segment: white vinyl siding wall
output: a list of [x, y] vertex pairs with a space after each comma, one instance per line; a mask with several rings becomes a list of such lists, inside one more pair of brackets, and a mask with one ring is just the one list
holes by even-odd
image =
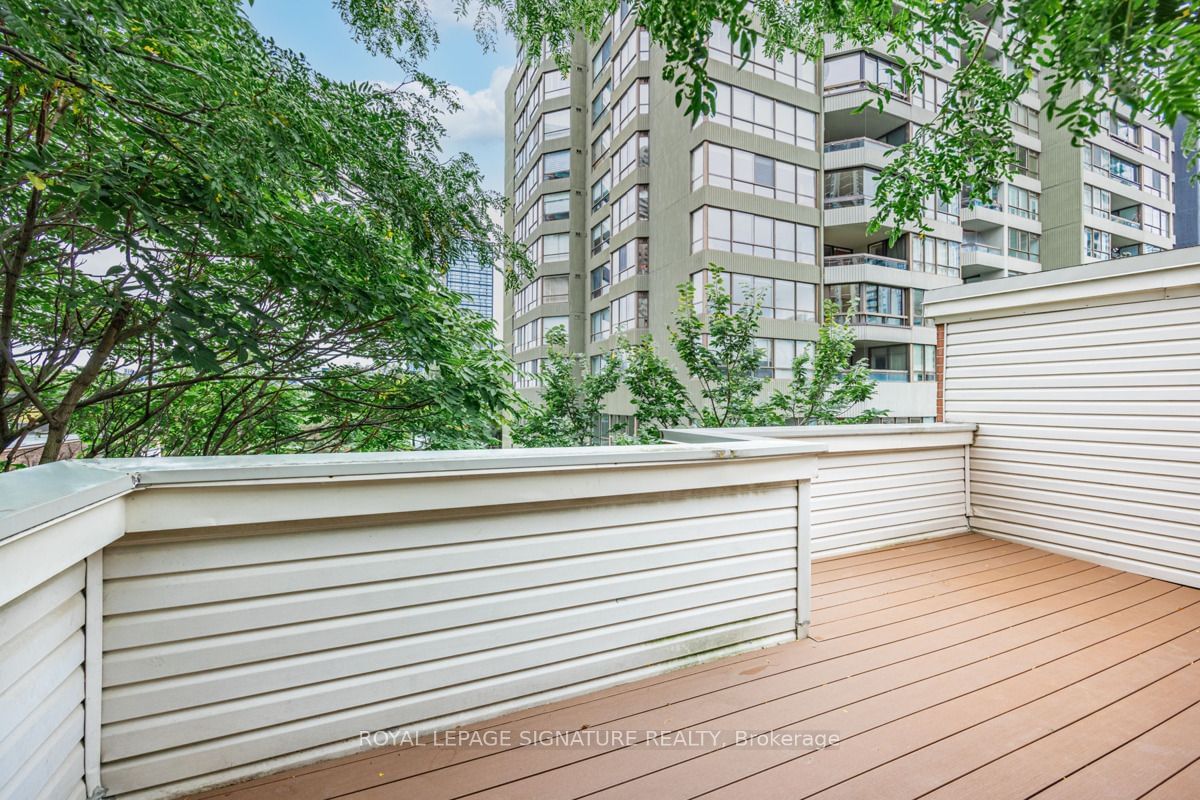
[[0, 729], [0, 798], [7, 800], [56, 800], [85, 798], [83, 741], [84, 733], [84, 563], [79, 563], [0, 607]]
[[869, 425], [774, 427], [727, 429], [675, 429], [664, 433], [669, 442], [727, 442], [766, 437], [818, 444], [828, 450], [818, 456], [818, 472], [811, 485], [812, 536], [811, 555], [814, 560], [917, 540], [968, 532], [966, 509], [968, 478], [967, 449], [973, 437], [974, 425]]
[[173, 798], [285, 767], [364, 750], [363, 731], [443, 729], [737, 652], [805, 636], [809, 617], [809, 489], [818, 449], [804, 444], [762, 441], [720, 445], [146, 460], [60, 463], [6, 476], [0, 503], [0, 759], [0, 800], [77, 799], [101, 788], [123, 800]]
[[965, 508], [966, 492], [965, 445], [911, 451], [833, 452], [820, 456], [819, 474], [812, 487], [813, 560], [920, 539], [964, 533], [968, 530]]
[[358, 732], [392, 728], [435, 730], [621, 681], [716, 651], [772, 644], [796, 638], [797, 488], [794, 484], [693, 490], [616, 502], [605, 499], [556, 507], [387, 522], [373, 525], [254, 535], [252, 530], [128, 538], [107, 551], [103, 742], [106, 787], [122, 793], [202, 776], [213, 784], [230, 763], [249, 764], [312, 748], [358, 743]]
[[1107, 299], [1107, 303], [1083, 302], [1050, 311], [948, 323], [946, 337], [945, 417], [949, 421], [978, 423], [979, 432], [971, 454], [973, 528], [977, 531], [1189, 585], [1200, 586], [1200, 297], [1194, 287], [1190, 293]]

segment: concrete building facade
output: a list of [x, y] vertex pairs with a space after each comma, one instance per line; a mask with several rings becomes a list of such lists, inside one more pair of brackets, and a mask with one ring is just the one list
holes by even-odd
[[[623, 5], [593, 43], [578, 37], [567, 76], [549, 58], [529, 64], [522, 53], [506, 96], [506, 188], [512, 203], [505, 225], [536, 263], [536, 275], [504, 300], [505, 343], [517, 363], [516, 386], [535, 394], [548, 329], [565, 324], [571, 349], [586, 354], [595, 369], [622, 338], [654, 337], [660, 352], [674, 359], [668, 336], [681, 284], [690, 282], [702, 292], [711, 262], [723, 267], [736, 303], [764, 297], [760, 334], [763, 375], [781, 384], [790, 378], [793, 355], [815, 340], [825, 298], [856, 306], [857, 357], [867, 357], [879, 387], [872, 405], [890, 410], [886, 422], [930, 422], [935, 415], [936, 333], [922, 315], [924, 292], [969, 281], [982, 280], [1171, 246], [1170, 131], [1136, 119], [1137, 147], [1107, 138], [1130, 135], [1127, 123], [1118, 119], [1084, 151], [1039, 128], [1040, 97], [1032, 90], [1011, 110], [1019, 170], [996, 190], [991, 203], [929, 202], [923, 231], [904, 229], [893, 244], [889, 228], [867, 236], [876, 176], [893, 148], [935, 118], [954, 68], [953, 63], [927, 75], [921, 90], [854, 114], [872, 94], [869, 84], [887, 80], [889, 63], [885, 48], [830, 49], [820, 64], [795, 55], [772, 60], [759, 50], [744, 64], [721, 28], [710, 39], [710, 74], [717, 87], [717, 112], [694, 124], [675, 102], [675, 87], [661, 77], [665, 59]], [[613, 396], [600, 435], [633, 411], [620, 391]], [[1126, 161], [1138, 165], [1137, 188], [1121, 182]], [[1162, 197], [1144, 189], [1142, 176], [1158, 184], [1160, 171], [1167, 176]], [[989, 47], [987, 57], [1003, 68], [1000, 48]]]

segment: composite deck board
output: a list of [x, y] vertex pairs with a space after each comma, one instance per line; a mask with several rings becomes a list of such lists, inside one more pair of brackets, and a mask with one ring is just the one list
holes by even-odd
[[[508, 715], [468, 727], [516, 734], [533, 731], [707, 732], [690, 746], [657, 746], [643, 738], [570, 747], [520, 745], [403, 747], [370, 751], [198, 795], [206, 800], [275, 800], [279, 798], [345, 798], [349, 800], [484, 798], [835, 798], [951, 798], [1198, 797], [1200, 788], [1200, 591], [972, 534], [968, 534], [824, 560], [814, 565], [814, 617], [809, 639], [674, 672]], [[740, 746], [732, 739], [736, 730], [834, 732], [843, 738], [835, 748]]]

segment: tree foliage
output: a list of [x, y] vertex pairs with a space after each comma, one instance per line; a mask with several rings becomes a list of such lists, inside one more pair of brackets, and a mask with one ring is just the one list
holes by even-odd
[[441, 281], [449, 263], [461, 257], [524, 263], [487, 216], [500, 200], [482, 190], [480, 172], [467, 156], [442, 156], [439, 113], [455, 103], [444, 86], [415, 67], [436, 40], [423, 0], [334, 0], [364, 46], [408, 68], [410, 80], [398, 89], [332, 81], [255, 31], [236, 0], [0, 0], [0, 130], [0, 257], [3, 269], [0, 326], [0, 447], [11, 448], [40, 426], [49, 430], [43, 460], [53, 460], [68, 431], [86, 433], [93, 454], [232, 452], [390, 447], [404, 441], [438, 442], [434, 421], [479, 419], [489, 429], [513, 402], [509, 363], [496, 346], [488, 323], [461, 310]]
[[621, 366], [617, 359], [607, 358], [598, 372], [589, 372], [584, 354], [568, 352], [566, 333], [562, 326], [556, 326], [546, 333], [547, 354], [538, 376], [541, 384], [541, 403], [527, 409], [512, 429], [513, 440], [518, 445], [532, 447], [586, 446], [594, 443], [596, 427], [604, 399], [616, 389], [621, 379]]
[[659, 354], [649, 336], [634, 344], [624, 344], [625, 378], [635, 410], [640, 441], [658, 441], [661, 429], [678, 425], [713, 427], [864, 423], [888, 413], [879, 409], [861, 408], [876, 391], [865, 360], [851, 363], [855, 344], [854, 330], [840, 320], [836, 305], [828, 303], [816, 343], [793, 361], [790, 384], [763, 397], [769, 380], [761, 368], [762, 353], [755, 340], [763, 298], [759, 297], [749, 304], [735, 305], [720, 267], [710, 264], [709, 280], [700, 300], [692, 283], [681, 284], [671, 341], [688, 377], [698, 386], [693, 395], [667, 359]]
[[667, 377], [672, 372], [668, 362], [655, 352], [652, 342], [630, 350], [630, 390], [640, 423], [652, 424], [673, 417], [699, 427], [738, 427], [765, 424], [766, 419], [759, 399], [767, 380], [760, 372], [761, 353], [756, 342], [762, 299], [750, 304], [735, 305], [720, 266], [710, 265], [708, 282], [701, 297], [697, 297], [696, 288], [691, 282], [680, 285], [678, 304], [670, 334], [671, 343], [688, 376], [698, 386], [695, 400], [679, 378]]
[[[1171, 124], [1181, 115], [1190, 121], [1184, 152], [1196, 164], [1200, 115], [1200, 6], [1183, 0], [1084, 0], [1066, 4], [1052, 0], [1015, 0], [981, 4], [970, 0], [852, 0], [642, 0], [633, 4], [636, 21], [665, 52], [664, 76], [677, 87], [676, 101], [695, 119], [714, 111], [715, 87], [709, 76], [706, 41], [713, 23], [725, 25], [744, 59], [758, 43], [772, 57], [795, 51], [814, 59], [823, 55], [827, 39], [837, 48], [885, 46], [897, 67], [884, 86], [873, 85], [877, 107], [897, 94], [908, 95], [923, 86], [925, 71], [947, 65], [958, 67], [935, 119], [893, 155], [877, 182], [873, 231], [884, 225], [925, 227], [921, 208], [932, 197], [955, 201], [964, 188], [973, 199], [984, 200], [993, 185], [1011, 174], [1013, 139], [1008, 119], [1010, 104], [1033, 85], [1035, 71], [1040, 73], [1044, 118], [1070, 132], [1076, 142], [1099, 131], [1107, 112], [1145, 113]], [[595, 39], [608, 15], [618, 12], [621, 0], [479, 0], [478, 25], [486, 42], [499, 19], [533, 55], [543, 41], [565, 66], [575, 31]], [[985, 55], [990, 42], [1017, 68], [1007, 74]], [[460, 12], [476, 4], [459, 0]]]
[[852, 317], [856, 309], [853, 304], [843, 313], [833, 301], [825, 301], [823, 321], [813, 348], [798, 355], [792, 365], [792, 378], [785, 390], [775, 389], [767, 404], [775, 424], [807, 425], [812, 424], [858, 424], [867, 423], [887, 414], [886, 410], [861, 407], [873, 397], [875, 387], [866, 358], [852, 361], [857, 336], [851, 326], [840, 321], [838, 316]]

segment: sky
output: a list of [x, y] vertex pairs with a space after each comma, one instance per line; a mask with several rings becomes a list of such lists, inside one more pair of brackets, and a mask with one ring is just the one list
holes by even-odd
[[[443, 120], [448, 134], [443, 148], [447, 152], [466, 152], [473, 156], [485, 175], [485, 188], [495, 191], [503, 190], [504, 89], [511, 75], [516, 49], [506, 37], [492, 51], [484, 52], [468, 20], [455, 19], [449, 0], [428, 0], [439, 34], [440, 44], [424, 65], [425, 72], [456, 87], [462, 110]], [[335, 80], [397, 84], [404, 78], [400, 68], [387, 59], [373, 57], [353, 39], [329, 0], [255, 0], [246, 13], [259, 31], [283, 47], [303, 53], [314, 68]]]

